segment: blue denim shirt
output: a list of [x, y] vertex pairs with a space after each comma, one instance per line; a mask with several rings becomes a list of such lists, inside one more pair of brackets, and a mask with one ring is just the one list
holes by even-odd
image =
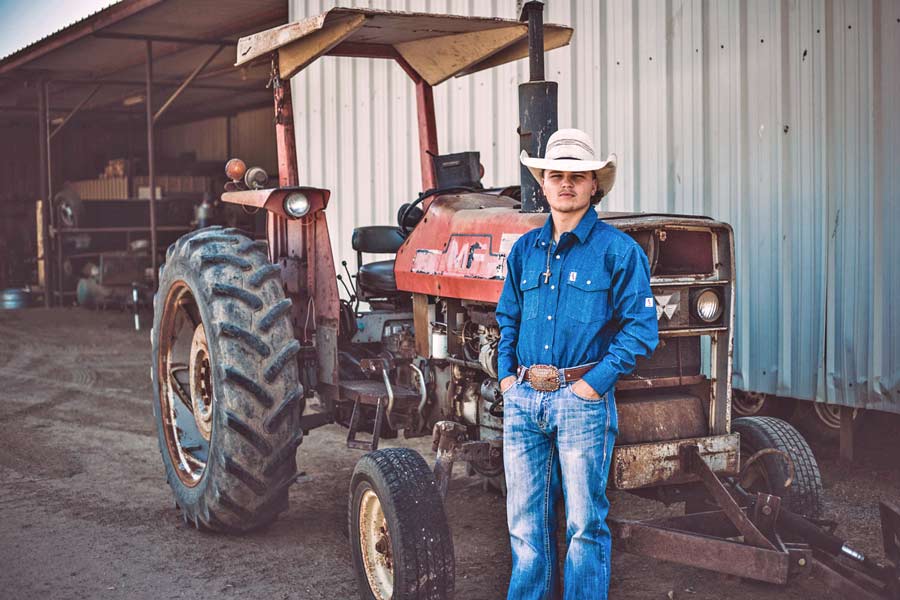
[[[585, 214], [573, 231], [563, 233], [557, 245], [552, 238], [552, 219], [549, 215], [544, 227], [527, 232], [515, 242], [507, 257], [507, 276], [496, 310], [496, 316], [501, 332], [498, 354], [499, 379], [516, 374], [517, 365], [550, 364], [562, 369], [599, 361], [583, 378], [600, 396], [611, 390], [619, 376], [632, 372], [638, 357], [651, 355], [658, 342], [656, 307], [649, 281], [649, 265], [645, 253], [630, 236], [601, 221], [592, 206]], [[548, 252], [550, 267], [549, 280], [545, 281]]]

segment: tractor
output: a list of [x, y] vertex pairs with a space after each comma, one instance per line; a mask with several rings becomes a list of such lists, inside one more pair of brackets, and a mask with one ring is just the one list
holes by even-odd
[[[506, 275], [505, 258], [516, 239], [548, 219], [548, 207], [536, 183], [525, 170], [520, 185], [485, 189], [477, 152], [439, 154], [432, 88], [446, 80], [528, 57], [531, 80], [519, 85], [520, 147], [538, 156], [557, 125], [557, 86], [543, 77], [543, 53], [569, 44], [572, 28], [543, 23], [541, 2], [527, 2], [519, 21], [337, 7], [317, 16], [244, 37], [237, 44], [237, 64], [270, 64], [279, 166], [277, 187], [262, 170], [234, 158], [225, 166], [229, 181], [221, 200], [266, 213], [265, 240], [232, 228], [210, 227], [188, 233], [168, 248], [154, 301], [152, 374], [159, 445], [168, 483], [185, 520], [202, 529], [239, 534], [271, 523], [288, 505], [288, 488], [297, 481], [297, 449], [310, 430], [335, 422], [347, 428], [347, 446], [364, 451], [349, 482], [349, 535], [361, 598], [448, 598], [454, 590], [455, 560], [444, 500], [456, 461], [503, 490], [503, 399], [497, 379], [498, 327], [494, 312]], [[897, 568], [874, 563], [819, 526], [824, 494], [815, 458], [803, 438], [788, 423], [769, 417], [730, 419], [735, 282], [733, 233], [729, 225], [706, 217], [599, 212], [603, 220], [636, 239], [649, 258], [661, 340], [656, 352], [615, 385], [620, 431], [612, 460], [609, 488], [686, 506], [685, 516], [651, 521], [610, 520], [618, 549], [780, 584], [813, 572], [850, 597], [897, 597]], [[357, 273], [337, 273], [328, 230], [329, 190], [299, 185], [289, 79], [323, 55], [394, 60], [415, 82], [422, 192], [399, 208], [396, 224], [360, 227], [352, 231]], [[433, 466], [412, 448], [379, 448], [379, 441], [405, 436], [432, 436]], [[886, 550], [896, 563], [900, 520], [896, 508], [882, 505]], [[599, 270], [589, 294], [609, 294]], [[373, 253], [393, 258], [366, 262]]]

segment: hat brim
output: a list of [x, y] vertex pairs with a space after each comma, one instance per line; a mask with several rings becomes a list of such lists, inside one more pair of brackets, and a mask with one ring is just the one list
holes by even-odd
[[546, 169], [567, 172], [585, 172], [590, 171], [594, 172], [598, 183], [598, 187], [603, 196], [607, 196], [615, 183], [616, 169], [616, 154], [610, 154], [605, 161], [589, 161], [573, 159], [546, 159], [529, 156], [526, 151], [522, 150], [520, 156], [521, 163], [527, 167], [537, 182], [542, 184], [542, 174]]

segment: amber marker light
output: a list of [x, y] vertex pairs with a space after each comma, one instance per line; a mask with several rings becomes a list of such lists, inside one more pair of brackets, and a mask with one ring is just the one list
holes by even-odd
[[241, 180], [244, 176], [247, 170], [246, 164], [241, 159], [233, 158], [226, 163], [225, 171], [227, 177], [231, 180], [236, 182]]

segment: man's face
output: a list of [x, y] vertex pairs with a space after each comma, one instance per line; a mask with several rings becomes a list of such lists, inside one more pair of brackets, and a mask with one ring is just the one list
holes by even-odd
[[590, 203], [591, 197], [597, 192], [597, 185], [593, 172], [570, 172], [545, 170], [543, 175], [542, 188], [552, 210], [561, 213], [567, 213], [583, 211]]

